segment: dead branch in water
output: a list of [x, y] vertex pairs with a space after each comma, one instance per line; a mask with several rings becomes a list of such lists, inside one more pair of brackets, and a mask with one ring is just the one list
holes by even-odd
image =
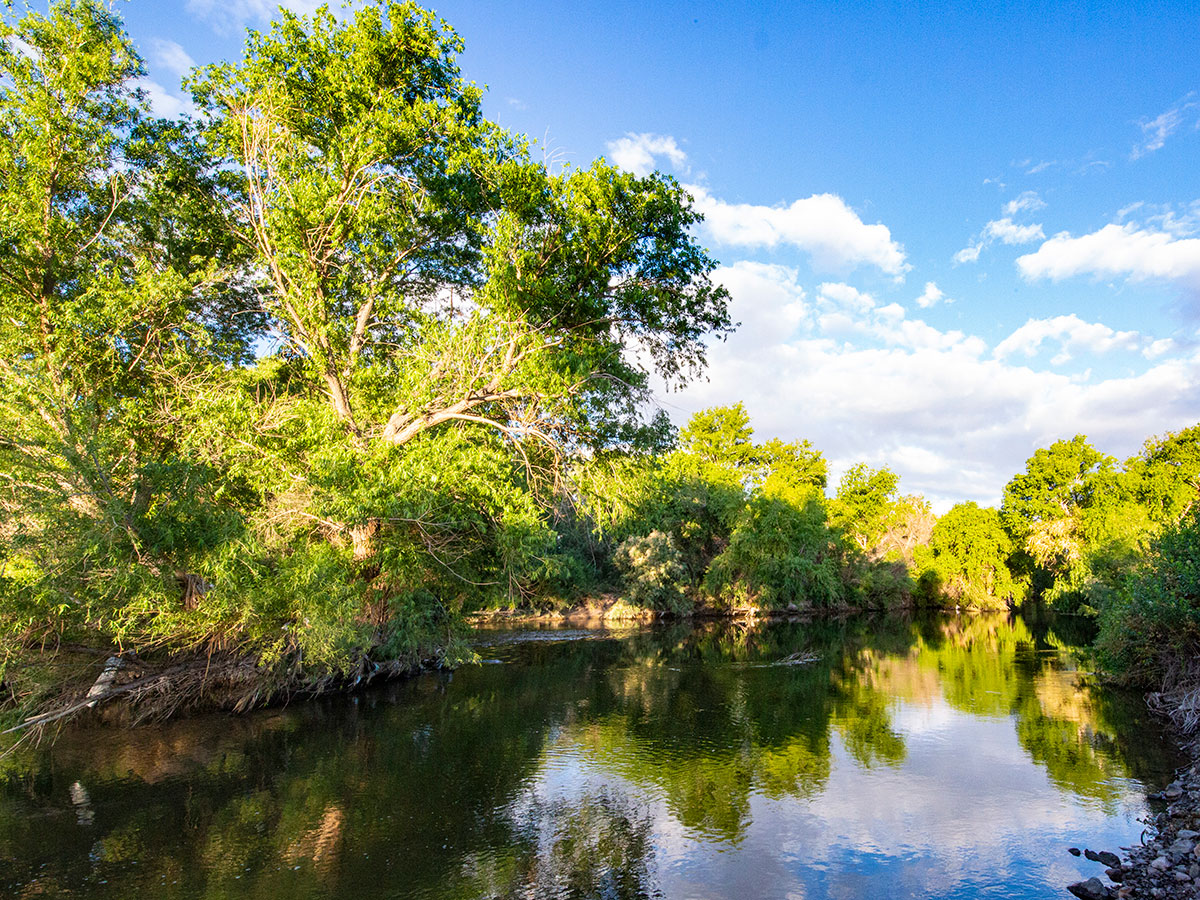
[[1182, 735], [1193, 735], [1200, 727], [1200, 659], [1193, 657], [1175, 659], [1162, 680], [1163, 689], [1147, 695], [1146, 702], [1152, 710], [1167, 717]]
[[[214, 682], [248, 683], [253, 680], [266, 680], [252, 663], [245, 660], [230, 660], [215, 664], [206, 659], [194, 659], [115, 685], [113, 674], [118, 668], [108, 665], [83, 698], [32, 716], [0, 733], [5, 735], [28, 729], [38, 729], [122, 697], [141, 702], [157, 693], [161, 695], [161, 702], [139, 718], [164, 717], [184, 705], [197, 701]], [[241, 697], [233, 706], [240, 711], [250, 707], [261, 694], [260, 690]]]

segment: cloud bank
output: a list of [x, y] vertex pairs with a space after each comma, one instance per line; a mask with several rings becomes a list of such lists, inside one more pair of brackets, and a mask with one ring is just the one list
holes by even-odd
[[[807, 291], [796, 268], [739, 261], [717, 271], [717, 278], [732, 292], [732, 317], [744, 324], [727, 341], [710, 347], [708, 380], [662, 397], [678, 424], [698, 409], [744, 401], [760, 434], [810, 440], [830, 458], [833, 481], [854, 461], [893, 466], [902, 477], [902, 491], [923, 493], [941, 512], [963, 497], [994, 505], [1003, 487], [1036, 449], [1083, 432], [1099, 448], [1122, 457], [1136, 452], [1146, 437], [1194, 424], [1200, 404], [1200, 354], [1163, 356], [1173, 345], [1070, 316], [1030, 320], [991, 347], [984, 339], [955, 329], [940, 329], [847, 283], [826, 281]], [[1102, 378], [1055, 369], [1076, 356], [1125, 352], [1155, 360], [1141, 373]], [[1030, 360], [1044, 351], [1056, 354], [1047, 366]]]

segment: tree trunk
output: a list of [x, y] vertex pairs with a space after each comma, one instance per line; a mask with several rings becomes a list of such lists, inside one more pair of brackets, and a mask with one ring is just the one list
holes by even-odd
[[379, 520], [370, 518], [367, 522], [351, 527], [351, 534], [353, 545], [353, 557], [356, 562], [361, 562], [371, 558], [376, 554], [378, 547], [375, 539], [379, 530]]

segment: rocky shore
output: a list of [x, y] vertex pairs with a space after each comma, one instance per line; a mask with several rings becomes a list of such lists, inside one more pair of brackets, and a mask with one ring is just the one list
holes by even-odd
[[[1069, 849], [1073, 855], [1082, 855], [1102, 866], [1109, 883], [1099, 876], [1069, 886], [1067, 890], [1083, 900], [1117, 900], [1121, 898], [1200, 898], [1200, 761], [1179, 771], [1175, 780], [1159, 794], [1151, 795], [1151, 799], [1166, 801], [1168, 807], [1151, 819], [1141, 845], [1123, 848], [1123, 857], [1109, 851]], [[1193, 744], [1193, 758], [1197, 760], [1196, 748]]]

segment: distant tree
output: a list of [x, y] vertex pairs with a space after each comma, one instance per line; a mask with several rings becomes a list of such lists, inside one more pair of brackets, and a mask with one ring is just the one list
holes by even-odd
[[739, 402], [731, 406], [711, 408], [695, 413], [680, 433], [679, 444], [682, 451], [696, 457], [705, 462], [733, 473], [748, 473], [757, 462], [758, 452], [752, 441], [753, 432], [748, 415], [743, 404]]
[[1200, 497], [1200, 424], [1165, 436], [1147, 439], [1140, 453], [1127, 461], [1125, 468], [1135, 479], [1133, 488], [1139, 501], [1155, 523], [1174, 523], [1188, 513]]
[[1115, 460], [1091, 447], [1083, 435], [1077, 435], [1069, 441], [1059, 440], [1046, 449], [1038, 449], [1027, 462], [1025, 472], [1014, 476], [1005, 487], [1000, 515], [1005, 528], [1015, 541], [1021, 543], [1040, 526], [1077, 516], [1081, 510], [1091, 506], [1098, 501], [1098, 490], [1113, 477]]
[[847, 605], [849, 594], [843, 575], [844, 553], [836, 534], [828, 526], [823, 505], [814, 494], [797, 502], [782, 496], [762, 492], [750, 499], [732, 532], [726, 549], [713, 560], [705, 579], [707, 591], [725, 605], [750, 604], [769, 609], [793, 605], [800, 608], [827, 608]]
[[798, 502], [811, 496], [822, 495], [827, 483], [827, 464], [823, 456], [807, 440], [786, 443], [776, 439], [772, 439], [755, 448], [755, 456], [757, 465], [754, 480], [759, 491], [766, 495], [783, 497]]
[[839, 482], [835, 496], [829, 503], [829, 515], [831, 523], [842, 530], [864, 552], [876, 547], [894, 513], [898, 495], [899, 476], [887, 467], [872, 469], [863, 462], [850, 467]]
[[1082, 608], [1098, 608], [1118, 585], [1154, 529], [1148, 509], [1137, 497], [1143, 481], [1136, 472], [1116, 470], [1114, 458], [1093, 449], [1081, 434], [1069, 441], [1059, 441], [1029, 458], [1025, 472], [1013, 478], [1005, 488], [1001, 519], [1014, 543], [1013, 570], [1029, 575], [1035, 593], [1056, 604]]
[[877, 542], [877, 550], [883, 558], [902, 562], [911, 568], [914, 563], [914, 554], [918, 548], [928, 544], [937, 519], [929, 502], [919, 495], [906, 495], [897, 500], [890, 515], [886, 519], [884, 529]]
[[981, 508], [973, 502], [959, 503], [936, 521], [929, 539], [928, 548], [920, 557], [935, 572], [945, 594], [964, 605], [988, 608], [1004, 605], [1007, 599], [1020, 600], [1023, 593], [1008, 568], [1008, 559], [1012, 550], [1012, 541], [1002, 526], [998, 511], [992, 508]]

